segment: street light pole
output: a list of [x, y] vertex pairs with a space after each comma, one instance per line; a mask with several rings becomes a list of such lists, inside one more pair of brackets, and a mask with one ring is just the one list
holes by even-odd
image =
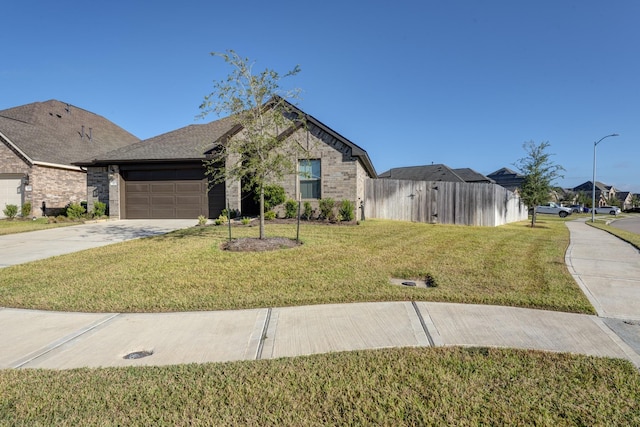
[[596, 146], [603, 140], [609, 137], [615, 137], [620, 135], [616, 133], [614, 133], [603, 137], [595, 143], [594, 141], [593, 158], [593, 173], [592, 188], [592, 192], [591, 223], [595, 222], [595, 198], [596, 176]]

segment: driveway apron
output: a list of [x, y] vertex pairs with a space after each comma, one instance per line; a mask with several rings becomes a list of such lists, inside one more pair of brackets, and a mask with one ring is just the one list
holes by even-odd
[[98, 247], [133, 239], [163, 234], [176, 230], [196, 225], [197, 220], [121, 220], [94, 223], [0, 236], [0, 268], [10, 266]]

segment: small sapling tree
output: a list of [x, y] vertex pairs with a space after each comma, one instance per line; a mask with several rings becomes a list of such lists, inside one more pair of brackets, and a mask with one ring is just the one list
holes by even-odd
[[549, 142], [543, 142], [537, 145], [533, 140], [522, 144], [527, 155], [519, 160], [514, 164], [525, 178], [520, 190], [520, 196], [522, 200], [529, 208], [533, 208], [531, 227], [535, 227], [536, 217], [536, 206], [547, 202], [550, 198], [550, 193], [553, 181], [563, 176], [559, 173], [565, 169], [561, 166], [556, 164], [551, 161], [551, 155], [546, 150], [550, 146]]
[[223, 53], [212, 52], [212, 55], [223, 59], [232, 70], [226, 79], [214, 82], [214, 91], [205, 97], [201, 107], [201, 118], [214, 111], [217, 115], [227, 115], [234, 124], [234, 131], [223, 141], [215, 143], [205, 164], [212, 185], [228, 180], [242, 182], [246, 191], [255, 191], [259, 198], [260, 226], [260, 239], [264, 239], [265, 196], [265, 187], [283, 178], [284, 175], [296, 172], [298, 158], [308, 158], [304, 144], [296, 140], [298, 129], [307, 127], [305, 118], [290, 101], [298, 99], [299, 90], [283, 91], [280, 86], [282, 79], [297, 75], [301, 69], [297, 66], [283, 75], [269, 69], [257, 73], [253, 73], [254, 62], [240, 56], [231, 49]]

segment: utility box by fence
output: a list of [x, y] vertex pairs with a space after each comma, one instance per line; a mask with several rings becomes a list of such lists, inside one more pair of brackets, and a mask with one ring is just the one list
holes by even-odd
[[496, 184], [431, 181], [419, 181], [384, 179], [366, 179], [365, 184], [365, 217], [430, 223], [484, 226], [497, 226], [528, 219], [528, 208], [524, 205], [516, 194]]

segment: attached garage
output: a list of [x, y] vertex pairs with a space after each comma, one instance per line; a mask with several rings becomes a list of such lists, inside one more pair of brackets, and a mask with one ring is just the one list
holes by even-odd
[[224, 207], [224, 186], [217, 186], [208, 193], [208, 184], [201, 164], [195, 167], [187, 168], [137, 169], [133, 167], [120, 168], [124, 192], [121, 196], [123, 217], [129, 219], [196, 219], [200, 214], [208, 218], [213, 215], [218, 216]]
[[4, 218], [5, 216], [3, 212], [6, 206], [12, 204], [18, 206], [18, 211], [19, 213], [22, 205], [22, 177], [18, 175], [0, 175], [0, 218]]

